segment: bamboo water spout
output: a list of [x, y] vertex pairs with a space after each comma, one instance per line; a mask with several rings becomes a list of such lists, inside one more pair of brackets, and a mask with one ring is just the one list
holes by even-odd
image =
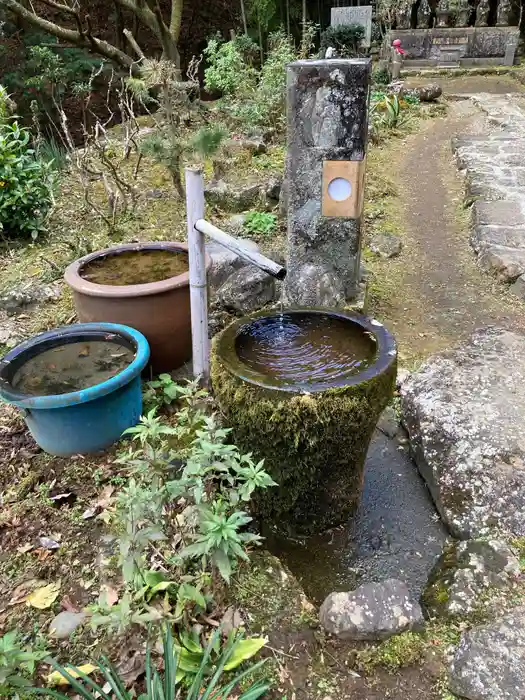
[[237, 239], [206, 221], [204, 217], [204, 183], [201, 169], [187, 168], [185, 172], [187, 213], [187, 227], [189, 266], [193, 364], [193, 373], [195, 377], [200, 377], [203, 384], [208, 386], [210, 373], [210, 342], [208, 334], [208, 310], [205, 253], [205, 235], [256, 267], [280, 280], [286, 276], [287, 269], [261, 254], [245, 248]]

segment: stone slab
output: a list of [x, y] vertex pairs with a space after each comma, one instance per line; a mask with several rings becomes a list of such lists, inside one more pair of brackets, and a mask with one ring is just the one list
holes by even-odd
[[456, 349], [430, 358], [418, 372], [411, 374], [401, 387], [403, 422], [408, 431], [412, 452], [419, 470], [427, 484], [442, 518], [454, 536], [463, 539], [484, 535], [499, 528], [514, 536], [525, 536], [525, 441], [523, 434], [525, 417], [525, 336], [498, 328], [489, 328], [476, 331], [467, 342]]
[[360, 5], [362, 6], [331, 7], [331, 26], [340, 25], [359, 24], [365, 28], [365, 36], [363, 40], [363, 46], [370, 47], [371, 43], [372, 21], [372, 15], [373, 9], [372, 5]]
[[500, 281], [507, 282], [512, 282], [525, 272], [525, 250], [496, 245], [493, 245], [482, 250], [479, 256], [478, 261], [481, 267], [497, 277]]
[[479, 225], [500, 226], [504, 227], [525, 226], [525, 212], [520, 203], [512, 201], [499, 201], [493, 202], [475, 201], [472, 208], [473, 225]]
[[501, 245], [512, 248], [525, 249], [525, 228], [511, 228], [499, 226], [477, 226], [472, 229], [470, 240], [472, 246], [477, 253], [486, 248], [497, 245]]

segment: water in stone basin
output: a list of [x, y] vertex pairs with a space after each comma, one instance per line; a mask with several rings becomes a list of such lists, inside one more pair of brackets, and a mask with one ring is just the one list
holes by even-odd
[[58, 395], [81, 390], [102, 383], [119, 373], [133, 361], [135, 354], [131, 349], [116, 342], [101, 340], [89, 340], [80, 342], [70, 342], [59, 346], [46, 349], [23, 364], [16, 372], [11, 383], [12, 387], [23, 394], [34, 396]]
[[174, 277], [187, 272], [189, 268], [188, 255], [183, 251], [179, 252], [170, 250], [151, 250], [126, 251], [106, 255], [90, 262], [83, 266], [80, 272], [81, 278], [96, 284], [116, 286], [143, 284], [157, 282]]
[[253, 371], [284, 384], [306, 384], [320, 382], [334, 381], [345, 376], [363, 371], [371, 364], [377, 352], [374, 338], [355, 324], [323, 314], [292, 314], [282, 313], [276, 316], [263, 317], [243, 327], [236, 338], [236, 348], [239, 359]]

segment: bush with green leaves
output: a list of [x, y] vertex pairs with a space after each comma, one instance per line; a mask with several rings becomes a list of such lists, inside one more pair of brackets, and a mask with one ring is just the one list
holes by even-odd
[[[189, 637], [194, 652], [177, 643], [169, 625], [164, 630], [162, 650], [163, 672], [159, 673], [153, 661], [151, 645], [147, 648], [145, 670], [145, 691], [139, 695], [137, 700], [225, 700], [234, 696], [239, 700], [256, 700], [266, 694], [271, 685], [261, 680], [252, 681], [248, 679], [264, 665], [264, 660], [249, 665], [241, 672], [224, 682], [223, 677], [255, 654], [261, 646], [258, 640], [242, 640], [231, 634], [225, 645], [221, 645], [220, 630], [214, 632], [205, 648]], [[105, 655], [97, 664], [98, 672], [105, 682], [100, 684], [73, 666], [63, 666], [54, 660], [49, 660], [55, 670], [68, 681], [76, 696], [82, 700], [131, 700], [137, 697], [134, 689], [126, 689], [125, 681]], [[33, 693], [61, 700], [70, 700], [70, 696], [49, 688], [33, 688]]]
[[35, 240], [45, 227], [46, 218], [53, 202], [54, 175], [51, 163], [38, 158], [31, 143], [31, 135], [28, 129], [20, 126], [17, 121], [0, 123], [0, 234], [4, 237], [31, 237]]
[[18, 630], [13, 630], [0, 637], [0, 697], [17, 698], [17, 689], [21, 690], [31, 685], [30, 677], [34, 674], [37, 663], [42, 660], [48, 655], [48, 651], [35, 651], [23, 646]]
[[360, 55], [362, 42], [365, 36], [365, 28], [359, 24], [350, 24], [348, 25], [336, 25], [328, 27], [322, 34], [321, 39], [321, 49], [324, 51], [330, 47], [335, 48], [341, 57], [354, 57]]
[[205, 85], [208, 90], [219, 90], [226, 95], [222, 102], [223, 109], [239, 124], [246, 130], [254, 129], [284, 127], [285, 117], [286, 65], [299, 57], [300, 53], [296, 48], [292, 38], [282, 31], [271, 33], [268, 39], [268, 51], [265, 62], [259, 70], [254, 67], [249, 56], [246, 58], [246, 51], [240, 50], [237, 38], [229, 42], [218, 43], [217, 39], [210, 40], [206, 51], [209, 65], [205, 72]]

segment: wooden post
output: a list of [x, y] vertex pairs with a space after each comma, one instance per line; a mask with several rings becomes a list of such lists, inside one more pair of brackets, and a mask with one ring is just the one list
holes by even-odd
[[201, 169], [185, 168], [187, 216], [187, 230], [189, 262], [191, 323], [192, 331], [193, 370], [195, 378], [200, 377], [202, 384], [208, 387], [210, 376], [210, 344], [208, 332], [208, 313], [205, 244], [204, 235], [195, 228], [195, 223], [204, 218], [204, 184]]

